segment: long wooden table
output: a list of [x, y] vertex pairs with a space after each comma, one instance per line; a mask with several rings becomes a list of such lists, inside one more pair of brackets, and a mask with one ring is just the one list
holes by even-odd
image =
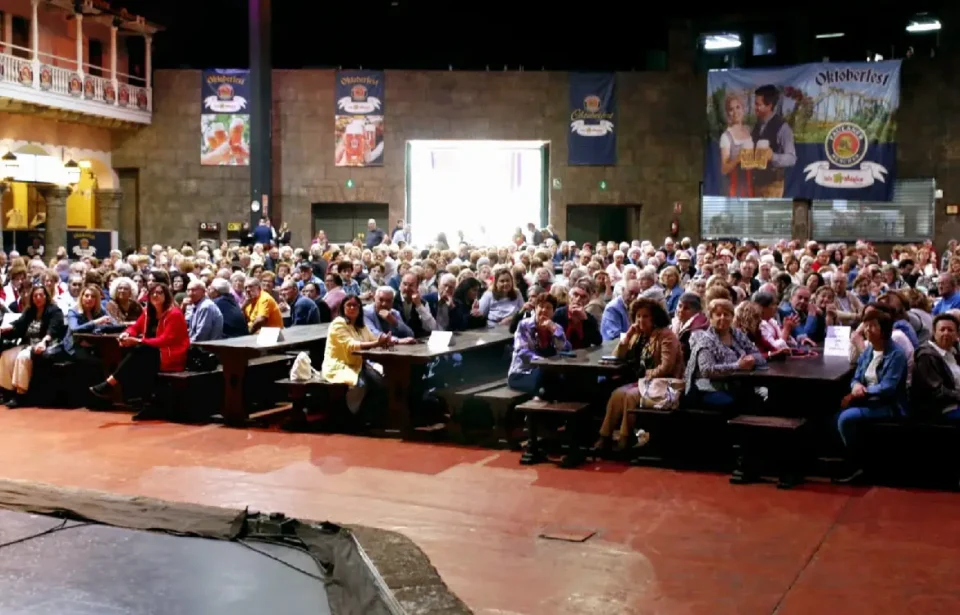
[[358, 352], [364, 357], [383, 366], [385, 383], [388, 390], [387, 432], [398, 432], [405, 438], [412, 434], [410, 406], [419, 402], [418, 395], [422, 389], [423, 376], [427, 365], [442, 357], [454, 354], [467, 354], [480, 350], [498, 346], [503, 347], [513, 341], [513, 335], [505, 328], [498, 327], [493, 329], [476, 330], [454, 333], [452, 345], [442, 348], [431, 347], [422, 341], [411, 345], [398, 345], [388, 349], [379, 348]]
[[245, 424], [249, 416], [244, 390], [245, 382], [249, 361], [259, 356], [300, 349], [315, 350], [322, 349], [326, 341], [329, 323], [314, 325], [300, 325], [282, 330], [283, 340], [273, 343], [259, 344], [257, 334], [204, 342], [198, 342], [194, 345], [217, 355], [223, 368], [224, 382], [224, 391], [221, 412], [226, 424], [238, 426]]

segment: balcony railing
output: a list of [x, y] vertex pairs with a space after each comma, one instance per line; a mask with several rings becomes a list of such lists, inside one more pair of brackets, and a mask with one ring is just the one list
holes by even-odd
[[[103, 74], [110, 74], [109, 68], [86, 66], [83, 74], [77, 71], [77, 60], [41, 53], [37, 60], [30, 59], [31, 51], [11, 44], [0, 44], [0, 96], [7, 96], [57, 108], [141, 123], [149, 123], [152, 109], [152, 90], [129, 82], [144, 80], [118, 72], [116, 81], [109, 78], [92, 75], [90, 69], [95, 68]], [[18, 96], [19, 88], [23, 88], [22, 96]], [[14, 51], [21, 51], [20, 55], [14, 55]]]

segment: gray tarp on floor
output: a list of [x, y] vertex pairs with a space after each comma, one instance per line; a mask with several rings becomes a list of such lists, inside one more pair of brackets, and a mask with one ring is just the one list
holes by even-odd
[[[448, 590], [427, 558], [413, 542], [399, 534], [373, 528], [356, 527], [349, 529], [333, 525], [302, 521], [295, 533], [319, 560], [333, 564], [326, 587], [332, 613], [339, 615], [392, 615], [404, 611], [411, 614], [467, 614], [471, 612], [464, 603]], [[247, 513], [243, 511], [65, 488], [22, 481], [0, 480], [0, 507], [18, 511], [54, 515], [130, 529], [158, 531], [232, 541], [247, 532]]]

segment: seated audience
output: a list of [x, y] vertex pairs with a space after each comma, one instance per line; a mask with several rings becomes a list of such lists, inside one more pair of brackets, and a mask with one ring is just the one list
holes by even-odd
[[134, 324], [121, 334], [118, 341], [121, 346], [129, 349], [114, 373], [103, 382], [90, 388], [92, 394], [108, 401], [112, 400], [114, 387], [120, 385], [125, 400], [131, 404], [138, 400], [143, 404], [143, 408], [133, 420], [147, 420], [160, 417], [159, 409], [152, 404], [150, 398], [153, 394], [157, 373], [162, 372], [177, 372], [185, 369], [190, 342], [186, 322], [182, 313], [174, 303], [174, 298], [169, 286], [162, 283], [152, 283], [149, 290], [149, 302], [146, 309]]
[[673, 321], [672, 329], [679, 339], [682, 348], [684, 364], [688, 364], [690, 357], [690, 339], [694, 332], [704, 330], [709, 327], [709, 319], [703, 314], [701, 297], [694, 293], [688, 292], [681, 295]]
[[281, 307], [281, 312], [286, 314], [283, 318], [283, 327], [290, 327], [300, 325], [321, 324], [320, 312], [315, 302], [306, 296], [301, 295], [295, 282], [289, 281], [282, 284], [280, 290], [282, 304], [277, 304]]
[[938, 418], [950, 420], [960, 420], [960, 365], [958, 365], [958, 332], [960, 321], [949, 312], [937, 316], [933, 323], [933, 339], [920, 345], [916, 350], [914, 357], [914, 369], [910, 392], [911, 396], [910, 414], [919, 418]]
[[373, 303], [363, 308], [363, 317], [365, 327], [370, 330], [373, 335], [378, 336], [384, 333], [390, 334], [396, 343], [410, 344], [416, 342], [413, 330], [404, 322], [398, 310], [394, 308], [395, 291], [389, 286], [383, 286], [376, 290]]
[[186, 318], [188, 329], [188, 335], [191, 343], [223, 339], [223, 317], [218, 308], [207, 295], [204, 283], [198, 279], [187, 283], [187, 294], [183, 302], [186, 306]]
[[437, 324], [433, 313], [436, 309], [436, 292], [423, 296], [419, 293], [423, 287], [414, 273], [408, 272], [401, 277], [399, 292], [395, 295], [393, 307], [399, 314], [403, 321], [412, 330], [414, 338], [423, 338], [428, 337], [432, 331], [437, 330]]
[[242, 309], [249, 333], [257, 333], [262, 327], [283, 328], [283, 317], [276, 301], [270, 294], [262, 291], [260, 279], [249, 275], [244, 282], [244, 289], [246, 296], [246, 301]]
[[522, 297], [515, 287], [513, 273], [508, 269], [500, 269], [495, 276], [491, 287], [483, 293], [479, 303], [480, 312], [487, 318], [488, 326], [493, 327], [500, 325], [509, 325], [512, 321], [515, 314], [520, 311], [524, 304]]
[[117, 323], [128, 326], [136, 322], [144, 310], [136, 298], [139, 292], [131, 278], [120, 277], [115, 279], [110, 286], [110, 300], [106, 306], [106, 310]]
[[789, 355], [790, 349], [786, 342], [779, 338], [768, 339], [763, 333], [763, 323], [764, 310], [759, 303], [747, 300], [740, 303], [735, 307], [734, 327], [745, 333], [767, 360], [783, 355]]
[[481, 313], [478, 298], [482, 284], [475, 278], [470, 277], [462, 280], [454, 291], [454, 307], [451, 314], [450, 331], [462, 331], [487, 327], [487, 318]]
[[[811, 300], [811, 291], [805, 286], [796, 286], [789, 295], [789, 301], [782, 303], [779, 309], [779, 314], [781, 321], [786, 322], [787, 319], [795, 319], [791, 329], [791, 336], [799, 343], [814, 346], [816, 345], [815, 338], [820, 337], [821, 341], [825, 335], [825, 317], [819, 308]], [[822, 337], [820, 332], [824, 332]]]
[[64, 317], [63, 313], [53, 302], [47, 289], [43, 286], [34, 286], [28, 295], [30, 302], [17, 319], [11, 324], [0, 326], [0, 336], [18, 341], [18, 345], [4, 350], [0, 356], [0, 384], [7, 398], [6, 405], [10, 408], [14, 408], [23, 403], [34, 378], [41, 388], [50, 384], [47, 374], [50, 360], [55, 354], [65, 334]]
[[887, 312], [868, 309], [863, 318], [863, 335], [869, 343], [859, 358], [849, 394], [845, 396], [841, 402], [842, 411], [838, 414], [837, 425], [840, 436], [847, 451], [847, 459], [851, 466], [851, 472], [837, 482], [851, 482], [861, 476], [859, 430], [862, 422], [899, 416], [904, 412], [907, 392], [907, 362], [903, 351], [892, 341], [893, 319]]
[[573, 349], [580, 349], [595, 346], [599, 346], [602, 342], [598, 324], [595, 318], [585, 310], [589, 299], [588, 292], [580, 286], [575, 286], [568, 292], [568, 304], [556, 310], [552, 319], [562, 327]]
[[208, 295], [221, 314], [223, 338], [233, 338], [249, 334], [245, 317], [237, 302], [228, 280], [221, 278], [216, 278], [210, 284]]
[[632, 325], [613, 351], [613, 355], [621, 359], [627, 359], [634, 371], [632, 381], [616, 389], [609, 399], [596, 447], [601, 449], [609, 447], [615, 428], [618, 432], [617, 449], [622, 450], [628, 446], [633, 423], [629, 410], [637, 408], [642, 398], [644, 381], [660, 378], [683, 379], [684, 365], [681, 344], [675, 333], [670, 328], [670, 319], [662, 304], [651, 299], [639, 298], [631, 304]]
[[78, 303], [67, 312], [67, 328], [64, 336], [63, 345], [64, 351], [74, 360], [86, 362], [91, 362], [99, 360], [95, 345], [90, 342], [75, 340], [74, 333], [95, 333], [98, 327], [115, 324], [115, 320], [103, 310], [101, 292], [99, 287], [92, 285], [87, 285], [80, 294]]
[[619, 339], [630, 327], [632, 323], [629, 314], [629, 306], [637, 297], [641, 291], [641, 281], [636, 280], [626, 283], [620, 295], [608, 303], [604, 309], [601, 321], [601, 334], [604, 341]]

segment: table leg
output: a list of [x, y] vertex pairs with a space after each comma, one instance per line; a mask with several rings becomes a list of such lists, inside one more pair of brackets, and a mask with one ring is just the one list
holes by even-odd
[[248, 414], [244, 392], [244, 382], [248, 365], [248, 357], [230, 352], [219, 356], [223, 369], [224, 387], [221, 413], [226, 423], [232, 426], [242, 426], [248, 421]]
[[539, 449], [538, 436], [538, 417], [537, 413], [529, 413], [526, 418], [528, 429], [528, 440], [526, 450], [522, 455], [520, 461], [521, 465], [533, 465], [542, 461], [542, 454]]
[[414, 371], [411, 364], [406, 361], [394, 361], [384, 365], [384, 377], [388, 391], [386, 426], [387, 432], [398, 432], [402, 438], [408, 438], [411, 434], [411, 392], [418, 389], [412, 381]]

